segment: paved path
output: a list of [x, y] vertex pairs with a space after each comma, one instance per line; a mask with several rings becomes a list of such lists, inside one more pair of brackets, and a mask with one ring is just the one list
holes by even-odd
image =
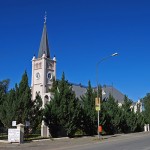
[[27, 143], [21, 144], [10, 144], [0, 143], [0, 150], [71, 150], [96, 150], [140, 150], [150, 150], [150, 133], [148, 132], [146, 133], [127, 134], [121, 135], [111, 136], [107, 136], [102, 140], [98, 140], [97, 137], [89, 137], [70, 139], [61, 139], [52, 141], [50, 140], [42, 140], [34, 142]]

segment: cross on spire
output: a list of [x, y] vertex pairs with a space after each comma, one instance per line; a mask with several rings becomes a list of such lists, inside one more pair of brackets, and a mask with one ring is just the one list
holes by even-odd
[[45, 24], [47, 19], [47, 14], [45, 10], [44, 22]]
[[50, 58], [50, 53], [48, 41], [48, 37], [47, 33], [46, 22], [47, 16], [45, 11], [44, 21], [44, 25], [42, 35], [39, 49], [38, 58], [40, 58], [44, 55], [42, 54], [45, 54], [47, 58]]

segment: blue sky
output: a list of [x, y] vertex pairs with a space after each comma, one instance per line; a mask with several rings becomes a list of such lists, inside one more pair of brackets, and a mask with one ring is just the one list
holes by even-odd
[[145, 96], [150, 90], [150, 60], [149, 62], [150, 52], [150, 1], [142, 0], [35, 0], [0, 0], [0, 66], [1, 70], [0, 75], [0, 80], [8, 78], [10, 79], [10, 88], [14, 87], [15, 83], [19, 83], [21, 77], [26, 69], [29, 77], [29, 85], [31, 81], [31, 60], [34, 54], [37, 56], [44, 22], [44, 14], [47, 10], [47, 26], [50, 48], [51, 58], [56, 54], [57, 62], [57, 78], [60, 79], [64, 70], [67, 81], [75, 83], [82, 83], [83, 85], [87, 85], [90, 79], [92, 86], [96, 86], [96, 65], [98, 61], [105, 57], [110, 55], [116, 51], [120, 54], [116, 57], [112, 57], [99, 65], [99, 83], [101, 84], [112, 85], [135, 101]]

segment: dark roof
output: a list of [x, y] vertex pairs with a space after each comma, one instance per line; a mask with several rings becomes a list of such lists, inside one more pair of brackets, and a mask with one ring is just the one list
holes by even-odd
[[123, 94], [118, 90], [112, 86], [105, 86], [102, 88], [106, 94], [102, 97], [105, 98], [105, 97], [108, 98], [110, 94], [115, 98], [115, 100], [119, 102], [119, 103], [123, 103], [124, 101], [124, 96], [126, 95]]
[[41, 39], [39, 50], [38, 54], [38, 58], [40, 58], [44, 55], [42, 54], [45, 54], [47, 58], [50, 58], [50, 54], [48, 42], [48, 38], [46, 24], [45, 22], [44, 25]]
[[[101, 88], [103, 89], [102, 90], [107, 94], [103, 95], [103, 98], [108, 98], [109, 96], [110, 93], [115, 99], [116, 100], [120, 103], [123, 103], [124, 99], [124, 94], [123, 94], [115, 88], [112, 86], [105, 86]], [[72, 89], [75, 93], [77, 98], [78, 97], [79, 98], [86, 93], [87, 89], [87, 86], [84, 86], [80, 84], [72, 84]], [[95, 89], [94, 87], [93, 89]]]
[[83, 86], [80, 84], [72, 84], [72, 89], [75, 93], [77, 98], [78, 97], [79, 98], [86, 93], [87, 89], [87, 87]]

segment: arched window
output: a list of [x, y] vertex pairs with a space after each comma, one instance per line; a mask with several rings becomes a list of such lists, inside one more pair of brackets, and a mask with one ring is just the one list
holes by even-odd
[[45, 95], [44, 99], [44, 103], [47, 104], [49, 100], [49, 99], [48, 95]]

